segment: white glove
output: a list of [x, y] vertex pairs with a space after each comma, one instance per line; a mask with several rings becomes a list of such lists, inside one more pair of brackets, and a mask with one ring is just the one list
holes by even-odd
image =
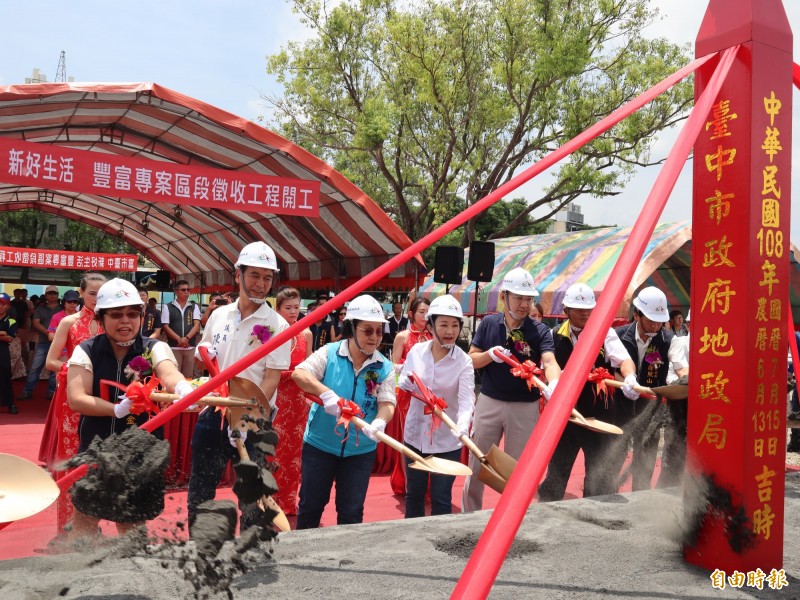
[[237, 448], [237, 444], [236, 440], [241, 439], [243, 444], [247, 438], [247, 428], [240, 429], [236, 428], [232, 429], [228, 425], [227, 431], [230, 443], [232, 447]]
[[118, 403], [114, 404], [114, 416], [119, 419], [120, 419], [130, 414], [131, 408], [134, 402], [128, 398], [124, 393], [118, 397], [119, 401]]
[[552, 395], [555, 390], [558, 383], [558, 379], [554, 379], [547, 384], [545, 388], [540, 391], [544, 397], [546, 401], [549, 401]]
[[341, 415], [341, 409], [338, 404], [340, 396], [332, 390], [328, 390], [319, 395], [321, 400], [322, 400], [324, 409], [326, 413], [337, 418]]
[[[196, 360], [202, 364], [205, 364], [199, 350], [203, 347], [207, 348], [209, 358], [213, 360], [217, 355], [216, 351], [211, 346], [210, 342], [201, 342], [195, 347], [195, 351], [194, 355]], [[176, 390], [177, 393], [177, 387]]]
[[[194, 389], [190, 382], [186, 380], [181, 380], [176, 384], [175, 389], [175, 393], [179, 395], [178, 399], [173, 400], [173, 404], [181, 400], [185, 396], [194, 390]], [[187, 410], [195, 410], [200, 407], [196, 404], [192, 404]]]
[[367, 424], [363, 427], [362, 432], [370, 439], [377, 442], [378, 438], [376, 434], [377, 432], [384, 433], [387, 423], [384, 419], [380, 418], [375, 418], [372, 422]]
[[639, 385], [635, 374], [631, 373], [625, 377], [624, 384], [621, 388], [622, 392], [628, 399], [633, 400], [637, 400], [640, 395], [634, 388], [634, 386]]
[[451, 433], [454, 437], [460, 441], [462, 436], [469, 436], [469, 425], [464, 426], [460, 424], [457, 424], [457, 430], [450, 429]]
[[501, 346], [494, 346], [488, 350], [490, 358], [497, 363], [504, 363], [503, 359], [496, 355], [495, 352], [498, 351], [502, 354], [509, 357], [511, 356], [511, 351]]

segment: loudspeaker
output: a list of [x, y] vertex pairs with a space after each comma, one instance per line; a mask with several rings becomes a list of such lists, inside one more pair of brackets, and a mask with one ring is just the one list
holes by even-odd
[[495, 246], [493, 242], [477, 241], [473, 241], [470, 246], [469, 261], [468, 266], [467, 279], [471, 281], [480, 282], [488, 282], [492, 281], [494, 268], [495, 258], [494, 250]]
[[169, 291], [170, 287], [170, 272], [165, 270], [158, 270], [155, 277], [156, 285], [156, 289], [159, 291]]
[[462, 279], [464, 260], [464, 250], [456, 246], [440, 246], [436, 248], [434, 281], [438, 283], [451, 284], [460, 284]]

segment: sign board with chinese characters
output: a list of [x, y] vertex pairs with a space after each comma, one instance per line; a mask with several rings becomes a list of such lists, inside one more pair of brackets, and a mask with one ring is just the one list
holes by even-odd
[[209, 208], [312, 217], [319, 216], [320, 181], [261, 175], [253, 173], [155, 161], [136, 157], [119, 156], [62, 146], [14, 140], [0, 137], [0, 181], [30, 187], [127, 198], [157, 203], [184, 204]]
[[[726, 46], [741, 43], [736, 60], [695, 144], [692, 260], [690, 385], [687, 464], [691, 475], [711, 477], [719, 505], [700, 526], [696, 543], [683, 549], [687, 560], [711, 570], [742, 571], [781, 569], [783, 553], [783, 515], [787, 362], [787, 318], [789, 291], [789, 232], [792, 92], [792, 38], [780, 34], [789, 26], [779, 0], [768, 0], [755, 7], [755, 0], [712, 1], [698, 39], [698, 53], [714, 40]], [[717, 62], [713, 59], [696, 74], [696, 95], [703, 90]], [[775, 29], [742, 25], [756, 14], [768, 20]], [[767, 39], [735, 39], [737, 34], [748, 37], [760, 35]], [[788, 47], [775, 47], [788, 38]]]
[[102, 253], [80, 252], [59, 250], [0, 247], [0, 265], [5, 266], [20, 267], [87, 270], [135, 272], [137, 268], [137, 259], [136, 255]]

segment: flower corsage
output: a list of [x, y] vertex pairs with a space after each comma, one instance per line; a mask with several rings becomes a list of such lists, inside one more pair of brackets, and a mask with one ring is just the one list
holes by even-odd
[[252, 345], [255, 341], [259, 341], [262, 345], [270, 339], [274, 332], [274, 328], [258, 324], [254, 326], [250, 336], [249, 337], [248, 345]]
[[366, 390], [368, 395], [375, 397], [377, 396], [377, 391], [379, 386], [378, 373], [374, 371], [368, 371], [365, 375]]
[[139, 381], [152, 374], [152, 354], [149, 348], [144, 351], [142, 355], [133, 358], [124, 369], [124, 373], [130, 381]]
[[514, 351], [520, 355], [527, 357], [531, 355], [531, 349], [525, 339], [521, 330], [515, 329], [510, 334], [510, 340]]

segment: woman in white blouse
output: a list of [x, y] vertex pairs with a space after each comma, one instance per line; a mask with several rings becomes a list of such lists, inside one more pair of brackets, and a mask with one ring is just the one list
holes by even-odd
[[[453, 431], [430, 414], [426, 415], [424, 402], [412, 397], [405, 424], [404, 439], [406, 446], [425, 457], [430, 455], [459, 462], [461, 450], [460, 436], [468, 433], [474, 406], [474, 373], [473, 362], [465, 352], [455, 345], [461, 331], [463, 315], [460, 304], [450, 295], [444, 295], [433, 300], [427, 313], [427, 327], [433, 336], [431, 340], [414, 345], [408, 353], [398, 384], [400, 388], [413, 392], [420, 393], [409, 377], [412, 373], [447, 404], [446, 413], [458, 426], [458, 432]], [[407, 468], [407, 484], [405, 518], [425, 516], [425, 496], [430, 486], [431, 515], [450, 514], [452, 510], [452, 488], [455, 477]]]

